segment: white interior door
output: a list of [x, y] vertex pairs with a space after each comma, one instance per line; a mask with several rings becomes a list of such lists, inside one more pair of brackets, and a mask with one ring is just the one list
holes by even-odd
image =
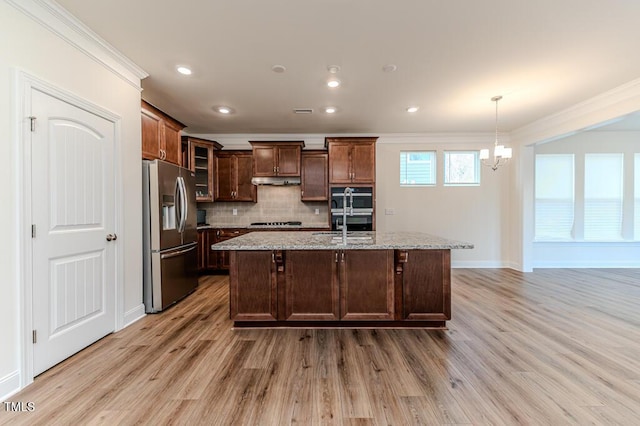
[[31, 90], [32, 116], [36, 117], [31, 139], [32, 165], [32, 222], [35, 226], [35, 235], [32, 240], [33, 322], [37, 337], [33, 352], [34, 375], [39, 374], [115, 330], [115, 296], [116, 278], [115, 249], [117, 240], [107, 241], [107, 235], [115, 233], [115, 199], [114, 170], [115, 124], [90, 112], [35, 89]]

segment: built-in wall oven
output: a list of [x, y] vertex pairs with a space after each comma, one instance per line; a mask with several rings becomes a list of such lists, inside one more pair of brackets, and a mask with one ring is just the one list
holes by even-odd
[[[355, 231], [369, 231], [373, 230], [373, 214], [374, 208], [373, 187], [352, 187], [353, 192], [352, 196], [346, 196], [347, 218], [347, 229]], [[341, 230], [344, 213], [344, 191], [346, 187], [331, 187], [331, 224], [332, 230]]]

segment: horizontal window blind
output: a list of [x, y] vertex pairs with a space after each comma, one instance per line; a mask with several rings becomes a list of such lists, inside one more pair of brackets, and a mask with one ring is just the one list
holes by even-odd
[[400, 182], [401, 186], [408, 186], [435, 185], [436, 181], [436, 156], [435, 151], [425, 151], [421, 152], [413, 151], [402, 151], [400, 154]]
[[640, 241], [640, 153], [636, 153], [634, 161], [634, 200], [635, 198], [634, 207], [634, 240]]
[[537, 154], [535, 160], [535, 240], [562, 240], [571, 239], [574, 221], [574, 154]]
[[611, 154], [585, 154], [585, 169], [584, 232], [584, 240], [614, 240], [622, 238], [623, 185], [623, 154], [619, 153]]

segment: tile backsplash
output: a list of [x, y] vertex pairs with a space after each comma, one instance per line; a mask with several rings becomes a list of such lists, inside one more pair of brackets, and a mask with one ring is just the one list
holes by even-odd
[[[287, 221], [300, 221], [304, 226], [315, 227], [329, 226], [328, 211], [328, 205], [327, 201], [313, 202], [301, 202], [300, 197], [300, 186], [257, 186], [257, 203], [247, 202], [230, 202], [198, 203], [198, 209], [207, 209], [207, 223], [214, 226], [219, 225], [230, 226], [228, 225], [244, 226], [256, 222]], [[237, 215], [233, 216], [233, 209], [237, 209]], [[320, 214], [314, 214], [317, 208]]]

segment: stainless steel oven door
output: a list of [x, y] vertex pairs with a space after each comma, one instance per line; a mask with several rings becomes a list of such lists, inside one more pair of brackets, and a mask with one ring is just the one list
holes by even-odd
[[[373, 231], [373, 224], [372, 209], [354, 209], [353, 215], [348, 214], [346, 218], [347, 222], [347, 229], [350, 231]], [[333, 231], [342, 230], [343, 215], [342, 210], [332, 209], [332, 215], [331, 226]]]

